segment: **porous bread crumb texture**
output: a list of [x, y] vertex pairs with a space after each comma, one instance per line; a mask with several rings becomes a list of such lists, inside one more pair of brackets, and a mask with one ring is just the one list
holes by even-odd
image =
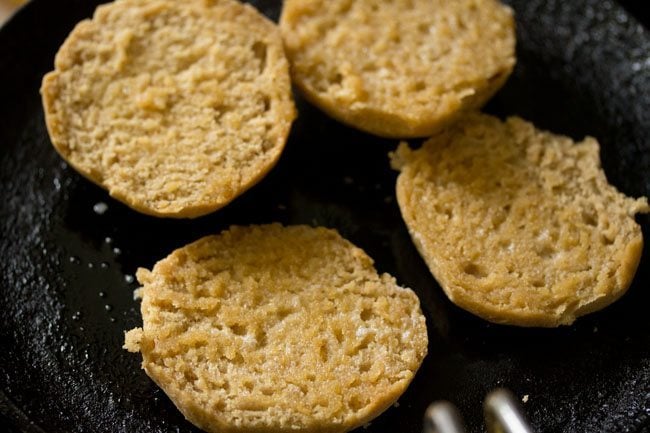
[[216, 236], [207, 237], [175, 251], [148, 271], [141, 268], [136, 275], [141, 284], [143, 327], [127, 332], [125, 348], [141, 352], [145, 371], [168, 395], [190, 421], [209, 432], [345, 432], [365, 423], [392, 405], [409, 384], [427, 352], [427, 331], [417, 297], [411, 290], [399, 287], [391, 276], [377, 274], [372, 261], [365, 253], [329, 229], [274, 224], [264, 226], [234, 227]]
[[643, 245], [642, 233], [634, 218], [635, 214], [650, 211], [646, 198], [634, 199], [625, 196], [608, 183], [600, 163], [598, 142], [590, 137], [576, 144], [569, 138], [538, 130], [531, 124], [515, 116], [504, 121], [482, 114], [472, 114], [463, 118], [454, 126], [431, 138], [419, 150], [412, 150], [403, 142], [393, 156], [393, 165], [401, 171], [397, 183], [397, 196], [400, 208], [413, 240], [435, 277], [451, 300], [461, 307], [490, 321], [515, 325], [548, 327], [570, 324], [579, 316], [602, 308], [619, 298], [630, 285], [639, 262]]
[[515, 39], [513, 11], [495, 0], [285, 0], [280, 24], [295, 83], [311, 101], [332, 116], [353, 126], [380, 136], [395, 137], [429, 136], [453, 119], [461, 111], [482, 106], [505, 82], [515, 63]]
[[263, 177], [274, 165], [282, 152], [295, 112], [291, 94], [288, 66], [278, 28], [250, 6], [231, 0], [118, 0], [112, 3], [98, 7], [92, 19], [79, 22], [55, 56], [55, 70], [44, 77], [41, 90], [48, 129], [54, 147], [80, 173], [109, 191], [111, 195], [140, 212], [163, 217], [196, 217], [224, 206]]

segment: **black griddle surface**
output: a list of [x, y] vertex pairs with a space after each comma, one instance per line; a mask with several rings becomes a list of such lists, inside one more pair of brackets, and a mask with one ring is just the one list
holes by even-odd
[[[33, 1], [0, 31], [0, 279], [0, 430], [31, 432], [196, 432], [139, 367], [139, 357], [121, 350], [124, 331], [140, 324], [139, 304], [131, 297], [136, 284], [130, 279], [138, 266], [149, 267], [176, 247], [234, 224], [281, 222], [288, 224], [302, 223], [334, 227], [374, 258], [379, 271], [392, 273], [402, 285], [411, 286], [420, 296], [429, 327], [429, 354], [414, 381], [398, 403], [360, 432], [420, 432], [423, 410], [434, 399], [447, 399], [458, 405], [472, 432], [482, 431], [481, 402], [488, 390], [505, 385], [520, 397], [529, 395], [525, 408], [535, 429], [542, 432], [650, 432], [650, 332], [649, 252], [646, 246], [636, 278], [627, 295], [614, 305], [560, 329], [522, 329], [489, 324], [451, 305], [413, 247], [394, 199], [395, 172], [389, 169], [387, 153], [396, 147], [397, 141], [381, 140], [340, 125], [299, 99], [300, 114], [280, 163], [261, 183], [218, 213], [191, 221], [163, 220], [136, 214], [75, 173], [54, 152], [47, 137], [38, 91], [42, 75], [52, 68], [54, 52], [78, 20], [90, 16], [97, 2], [85, 0]], [[511, 0], [518, 21], [518, 63], [512, 78], [485, 110], [501, 117], [516, 113], [547, 129], [579, 139], [591, 134], [601, 141], [603, 166], [611, 183], [630, 196], [650, 195], [650, 34], [623, 9], [610, 0]], [[280, 1], [252, 2], [276, 20]], [[647, 215], [639, 218], [647, 240], [650, 225]], [[92, 209], [100, 202], [108, 206], [102, 215]], [[627, 1], [631, 11], [640, 11], [639, 2]]]

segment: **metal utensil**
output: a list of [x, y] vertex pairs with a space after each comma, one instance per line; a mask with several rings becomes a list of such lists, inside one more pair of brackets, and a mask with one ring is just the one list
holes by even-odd
[[[512, 393], [505, 389], [496, 389], [488, 394], [484, 402], [484, 418], [489, 433], [534, 433], [526, 420], [521, 407]], [[443, 401], [433, 403], [426, 409], [424, 420], [424, 433], [462, 433], [466, 431], [458, 409], [451, 403]]]

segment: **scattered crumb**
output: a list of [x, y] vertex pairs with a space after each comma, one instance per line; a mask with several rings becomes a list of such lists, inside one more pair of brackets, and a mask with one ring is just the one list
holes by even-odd
[[399, 402], [395, 402], [393, 406], [396, 408], [399, 408], [400, 407], [400, 403]]
[[142, 328], [135, 328], [125, 333], [125, 342], [122, 347], [130, 352], [136, 352], [140, 351], [141, 347], [140, 346], [142, 341], [143, 333]]
[[98, 202], [93, 206], [93, 210], [96, 214], [101, 215], [102, 215], [108, 210], [108, 206], [106, 203], [102, 202]]
[[343, 179], [344, 183], [348, 185], [352, 184], [354, 181], [352, 177], [346, 176]]
[[283, 204], [278, 204], [277, 207], [279, 210], [286, 210], [287, 208], [287, 206]]
[[593, 333], [597, 333], [598, 331], [598, 327], [594, 327], [593, 329]]
[[527, 403], [529, 399], [529, 395], [527, 394], [522, 397], [522, 401], [523, 403]]

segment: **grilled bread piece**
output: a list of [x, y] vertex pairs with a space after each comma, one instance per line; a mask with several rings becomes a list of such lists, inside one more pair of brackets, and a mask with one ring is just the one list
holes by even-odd
[[333, 117], [352, 126], [380, 136], [391, 137], [429, 136], [464, 110], [482, 106], [505, 82], [515, 63], [515, 39], [513, 14], [511, 9], [494, 0], [285, 0], [280, 25], [295, 82], [309, 100]]
[[393, 156], [393, 165], [401, 171], [397, 183], [397, 196], [400, 208], [413, 240], [434, 276], [453, 303], [489, 321], [514, 325], [551, 327], [570, 324], [579, 316], [601, 309], [623, 295], [631, 283], [640, 259], [643, 241], [640, 227], [635, 221], [634, 214], [650, 211], [646, 198], [634, 199], [625, 196], [608, 183], [600, 164], [598, 142], [590, 137], [576, 144], [569, 138], [538, 130], [531, 124], [515, 116], [502, 123], [498, 118], [476, 113], [468, 115], [456, 124], [430, 139], [419, 150], [412, 150], [403, 142]]
[[196, 217], [221, 208], [261, 179], [274, 166], [282, 151], [295, 113], [286, 58], [278, 28], [251, 7], [232, 0], [119, 0], [97, 8], [93, 18], [79, 23], [56, 54], [55, 69], [44, 77], [41, 90], [49, 134], [54, 148], [82, 175], [108, 190], [112, 196], [140, 212], [161, 217]]
[[126, 349], [142, 352], [144, 370], [168, 395], [188, 420], [208, 432], [344, 432], [366, 423], [390, 406], [408, 386], [427, 351], [427, 332], [417, 297], [411, 290], [399, 287], [391, 276], [377, 274], [372, 261], [364, 252], [330, 229], [274, 225], [233, 227], [217, 236], [209, 236], [177, 250], [156, 264], [151, 272], [141, 268], [136, 275], [141, 284], [143, 326], [126, 333]]

